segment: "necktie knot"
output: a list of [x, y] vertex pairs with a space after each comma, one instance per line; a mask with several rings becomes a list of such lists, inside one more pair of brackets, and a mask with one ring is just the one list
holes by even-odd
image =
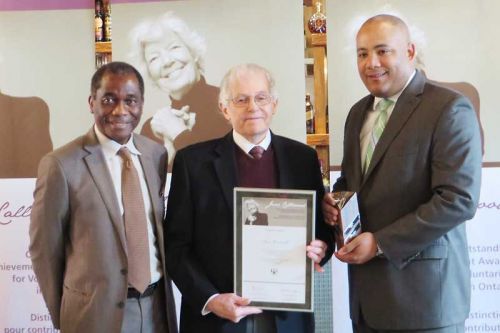
[[126, 168], [130, 168], [132, 164], [132, 157], [130, 153], [130, 152], [126, 146], [123, 146], [119, 149], [118, 154], [122, 159]]
[[393, 103], [393, 101], [389, 99], [384, 99], [381, 99], [377, 104], [375, 108], [376, 111], [385, 112], [387, 112], [389, 108]]
[[254, 146], [249, 152], [249, 153], [253, 158], [257, 160], [261, 159], [264, 152], [265, 151], [264, 148], [263, 148], [259, 146]]

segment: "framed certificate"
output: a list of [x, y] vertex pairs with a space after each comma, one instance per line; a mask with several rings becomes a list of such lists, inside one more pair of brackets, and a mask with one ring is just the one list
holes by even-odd
[[251, 305], [264, 309], [312, 312], [313, 308], [314, 283], [313, 274], [313, 261], [306, 256], [306, 246], [312, 241], [314, 236], [316, 191], [267, 189], [241, 188], [236, 187], [234, 191], [234, 277], [235, 294], [251, 299]]

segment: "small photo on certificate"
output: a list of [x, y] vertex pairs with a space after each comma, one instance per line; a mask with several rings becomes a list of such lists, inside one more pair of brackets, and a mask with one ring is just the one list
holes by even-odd
[[251, 299], [252, 305], [267, 309], [299, 311], [313, 311], [313, 263], [306, 255], [306, 246], [313, 240], [315, 219], [315, 191], [239, 188], [234, 188], [234, 200], [235, 214], [234, 219], [235, 243], [235, 292], [239, 295]]

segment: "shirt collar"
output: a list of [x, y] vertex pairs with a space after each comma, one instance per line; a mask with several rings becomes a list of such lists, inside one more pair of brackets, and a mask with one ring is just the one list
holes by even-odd
[[[394, 106], [401, 95], [405, 89], [410, 83], [414, 77], [416, 73], [416, 70], [414, 70], [412, 74], [409, 78], [404, 86], [399, 92], [392, 96], [385, 98], [390, 100], [394, 103], [392, 105]], [[384, 98], [379, 97], [375, 97], [374, 100], [372, 108], [374, 110], [378, 102]]]
[[267, 131], [266, 135], [262, 141], [256, 145], [247, 140], [247, 139], [233, 129], [233, 137], [234, 141], [238, 147], [244, 151], [245, 153], [249, 155], [250, 150], [255, 146], [259, 146], [267, 150], [271, 142], [271, 134], [269, 128]]
[[94, 130], [96, 134], [98, 141], [102, 147], [103, 152], [107, 155], [116, 155], [122, 146], [126, 146], [131, 154], [138, 155], [142, 155], [135, 146], [133, 140], [133, 133], [127, 143], [123, 145], [111, 139], [106, 136], [100, 131], [96, 125], [94, 125]]

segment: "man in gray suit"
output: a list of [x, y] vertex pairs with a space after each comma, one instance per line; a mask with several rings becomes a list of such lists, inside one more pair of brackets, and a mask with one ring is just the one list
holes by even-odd
[[[357, 191], [363, 232], [335, 253], [338, 259], [349, 264], [350, 309], [354, 332], [424, 332], [433, 333], [464, 332], [464, 322], [468, 315], [470, 304], [470, 276], [468, 252], [464, 222], [474, 216], [479, 197], [481, 170], [481, 146], [478, 122], [470, 102], [460, 94], [429, 82], [414, 66], [415, 46], [411, 41], [406, 24], [396, 17], [388, 15], [381, 15], [370, 18], [363, 24], [357, 35], [357, 60], [360, 77], [370, 93], [352, 107], [345, 124], [344, 150], [341, 175], [333, 187], [335, 191], [344, 190]], [[330, 193], [324, 197], [323, 207], [327, 224], [335, 224], [339, 215], [332, 197]]]
[[[98, 69], [92, 79], [89, 106], [96, 122], [89, 132], [44, 157], [39, 166], [30, 226], [30, 250], [33, 267], [54, 325], [63, 332], [111, 333], [116, 332], [177, 332], [175, 309], [170, 281], [165, 269], [163, 230], [164, 200], [162, 195], [166, 174], [167, 153], [162, 146], [133, 132], [142, 114], [144, 91], [143, 79], [136, 69], [125, 63], [113, 62]], [[139, 205], [133, 208], [130, 202], [131, 195]], [[137, 233], [143, 236], [139, 241]], [[130, 219], [132, 210], [135, 215]]]

